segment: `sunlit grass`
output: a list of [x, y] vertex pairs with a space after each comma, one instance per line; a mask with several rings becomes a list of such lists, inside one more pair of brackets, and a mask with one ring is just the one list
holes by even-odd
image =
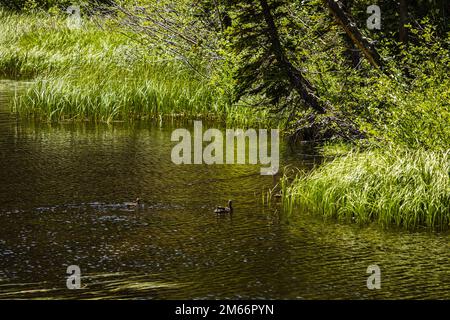
[[73, 30], [68, 28], [63, 18], [42, 13], [31, 16], [0, 12], [0, 44], [10, 49], [0, 52], [0, 76], [6, 78], [34, 78], [35, 82], [15, 101], [14, 110], [20, 115], [47, 121], [81, 121], [90, 120], [104, 122], [170, 117], [210, 119], [247, 126], [268, 123], [268, 112], [242, 106], [233, 105], [227, 95], [217, 89], [209, 80], [198, 75], [182, 62], [145, 51], [123, 34], [100, 28], [91, 21], [86, 20], [81, 30]]
[[384, 151], [352, 152], [345, 156], [337, 158], [331, 162], [319, 167], [308, 174], [299, 174], [291, 183], [286, 175], [282, 180], [284, 208], [291, 213], [302, 210], [310, 210], [331, 218], [364, 224], [374, 221], [384, 226], [393, 225], [410, 229], [425, 227], [437, 229], [447, 229], [450, 224], [450, 157], [449, 152], [434, 152], [422, 150], [402, 150], [388, 148]]
[[39, 78], [25, 93], [16, 100], [14, 108], [19, 114], [32, 116], [44, 120], [56, 121], [63, 120], [92, 120], [106, 122], [121, 120], [131, 120], [153, 118], [160, 116], [171, 116], [189, 118], [198, 117], [249, 125], [258, 121], [265, 122], [266, 113], [233, 106], [218, 99], [214, 91], [205, 81], [187, 78], [180, 69], [172, 65], [148, 65], [144, 64], [131, 71], [122, 72], [122, 70], [96, 68], [85, 70], [83, 75], [73, 75]]

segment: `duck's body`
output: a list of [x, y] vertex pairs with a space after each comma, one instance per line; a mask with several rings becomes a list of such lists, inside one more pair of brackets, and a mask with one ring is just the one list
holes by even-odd
[[139, 198], [137, 198], [135, 202], [127, 202], [123, 204], [129, 209], [133, 209], [140, 208], [143, 204], [142, 205], [142, 200]]
[[232, 202], [230, 199], [228, 202], [228, 207], [225, 207], [217, 206], [215, 210], [214, 209], [214, 213], [218, 214], [231, 213], [232, 213], [233, 209], [232, 206]]

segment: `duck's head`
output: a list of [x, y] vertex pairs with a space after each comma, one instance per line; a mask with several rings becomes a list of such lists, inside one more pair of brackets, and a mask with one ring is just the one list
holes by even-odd
[[232, 208], [232, 200], [228, 200], [228, 207], [231, 208]]
[[142, 203], [142, 201], [139, 197], [137, 198], [136, 199], [136, 204], [138, 205]]

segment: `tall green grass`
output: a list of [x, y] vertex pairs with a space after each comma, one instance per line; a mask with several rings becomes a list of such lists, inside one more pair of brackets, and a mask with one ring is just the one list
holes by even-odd
[[23, 116], [29, 116], [48, 121], [73, 120], [90, 120], [108, 122], [119, 120], [130, 120], [169, 116], [211, 119], [248, 126], [268, 123], [268, 115], [266, 111], [232, 105], [228, 96], [214, 86], [210, 80], [200, 77], [191, 69], [181, 62], [154, 52], [147, 52], [133, 42], [124, 34], [112, 30], [99, 28], [93, 21], [84, 20], [82, 29], [68, 29], [64, 17], [51, 15], [41, 12], [29, 15], [0, 12], [0, 46], [7, 49], [0, 51], [0, 77], [13, 78], [34, 78], [34, 83], [15, 102], [13, 110]]
[[101, 65], [91, 67], [84, 65], [73, 74], [39, 77], [33, 85], [15, 101], [14, 110], [20, 114], [27, 115], [43, 120], [57, 121], [62, 120], [92, 120], [104, 122], [109, 122], [119, 120], [133, 120], [167, 116], [191, 118], [197, 117], [247, 125], [264, 122], [267, 117], [264, 111], [256, 112], [247, 108], [233, 106], [229, 103], [219, 98], [217, 94], [207, 81], [191, 78], [184, 66], [169, 64], [155, 64], [143, 63], [138, 65], [134, 65], [131, 70], [124, 70], [115, 66]]
[[291, 182], [286, 175], [282, 180], [284, 207], [291, 213], [298, 210], [309, 210], [331, 218], [365, 224], [373, 221], [385, 226], [394, 225], [410, 229], [425, 227], [436, 229], [444, 229], [450, 227], [450, 152], [436, 152], [421, 150], [407, 150], [395, 148], [383, 151], [379, 150], [364, 152], [351, 152], [345, 156], [337, 158], [331, 162], [318, 168], [307, 174], [300, 174]]
[[215, 98], [205, 84], [192, 81], [180, 75], [176, 68], [169, 65], [148, 65], [144, 64], [130, 71], [121, 69], [114, 66], [109, 67], [104, 65], [94, 66], [81, 66], [82, 70], [73, 70], [73, 74], [62, 75], [40, 78], [16, 101], [15, 107], [17, 111], [35, 116], [45, 120], [92, 120], [105, 121], [135, 119], [167, 113], [176, 114], [190, 113], [194, 114], [204, 112], [206, 106], [212, 106]]

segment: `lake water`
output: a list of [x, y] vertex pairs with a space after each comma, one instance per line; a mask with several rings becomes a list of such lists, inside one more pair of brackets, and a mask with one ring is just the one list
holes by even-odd
[[[2, 81], [0, 85], [0, 298], [121, 298], [176, 299], [262, 298], [271, 299], [347, 299], [450, 298], [450, 233], [420, 232], [407, 232], [399, 230], [383, 230], [374, 225], [362, 227], [337, 223], [308, 213], [300, 213], [288, 217], [275, 202], [270, 207], [263, 205], [261, 195], [274, 185], [274, 178], [259, 175], [260, 165], [174, 165], [169, 157], [174, 144], [170, 139], [172, 130], [179, 127], [191, 128], [192, 124], [166, 121], [162, 124], [148, 122], [103, 124], [83, 123], [50, 124], [18, 119], [10, 112], [11, 98], [21, 83]], [[312, 150], [281, 147], [281, 164], [310, 169], [316, 157], [307, 156]], [[78, 265], [81, 270], [81, 290], [68, 290], [66, 286], [68, 265]], [[375, 264], [381, 268], [381, 290], [369, 290], [366, 285], [368, 266]], [[224, 205], [228, 199], [233, 199], [235, 210], [232, 216], [217, 217], [212, 211], [217, 204]], [[130, 210], [123, 204], [137, 197], [144, 199], [147, 206], [139, 210]]]

